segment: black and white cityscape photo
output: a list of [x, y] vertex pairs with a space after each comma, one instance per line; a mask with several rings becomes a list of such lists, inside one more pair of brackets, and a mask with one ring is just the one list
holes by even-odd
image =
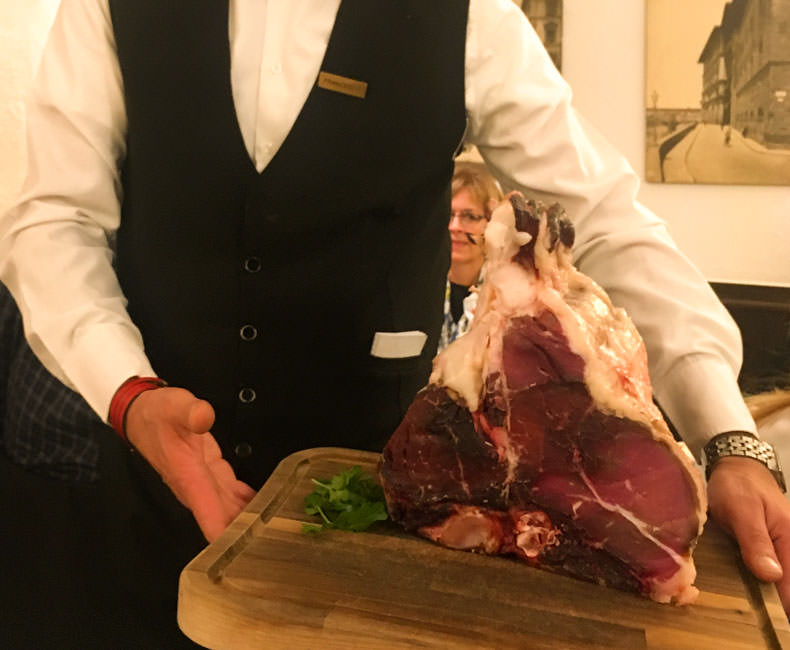
[[660, 183], [790, 185], [790, 0], [647, 0], [646, 50], [646, 181]]
[[561, 70], [562, 44], [562, 0], [513, 0], [515, 4], [521, 7], [535, 29], [557, 68]]

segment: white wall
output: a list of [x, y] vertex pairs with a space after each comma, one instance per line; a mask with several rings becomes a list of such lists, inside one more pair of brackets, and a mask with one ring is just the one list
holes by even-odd
[[[790, 187], [771, 186], [672, 185], [644, 183], [639, 197], [642, 201], [667, 221], [671, 232], [681, 248], [700, 268], [710, 281], [790, 286]], [[573, 88], [577, 108], [623, 152], [644, 179], [644, 60], [645, 2], [638, 0], [565, 0], [562, 66], [564, 75]]]
[[[665, 219], [680, 246], [712, 281], [790, 286], [790, 187], [674, 185], [645, 184], [640, 195], [641, 200]], [[644, 2], [639, 0], [564, 0], [563, 73], [574, 88], [576, 105], [628, 158], [639, 174], [644, 175]], [[21, 179], [24, 157], [22, 99], [58, 0], [0, 0], [0, 211], [6, 207]]]

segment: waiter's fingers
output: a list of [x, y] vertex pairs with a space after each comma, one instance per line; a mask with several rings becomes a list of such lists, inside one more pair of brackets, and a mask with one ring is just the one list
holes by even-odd
[[781, 515], [788, 505], [783, 502], [784, 498], [767, 468], [757, 461], [747, 458], [730, 457], [721, 460], [713, 470], [708, 486], [708, 497], [712, 515], [737, 539], [745, 565], [762, 581], [776, 582], [782, 578], [783, 570], [774, 547], [774, 540], [790, 536], [790, 532], [787, 528], [790, 519]]
[[768, 582], [775, 582], [783, 578], [783, 571], [776, 553], [770, 536], [765, 525], [762, 508], [755, 512], [745, 514], [734, 522], [732, 529], [741, 550], [741, 554], [745, 564], [758, 579]]

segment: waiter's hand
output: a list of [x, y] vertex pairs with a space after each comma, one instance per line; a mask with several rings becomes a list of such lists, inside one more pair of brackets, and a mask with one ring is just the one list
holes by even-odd
[[167, 387], [143, 392], [132, 403], [127, 412], [126, 431], [128, 440], [156, 470], [182, 504], [190, 509], [207, 540], [212, 542], [256, 494], [251, 487], [237, 479], [231, 466], [222, 458], [220, 449], [214, 437], [208, 432], [214, 421], [214, 410], [208, 402], [198, 399], [185, 389]]
[[769, 470], [758, 461], [748, 458], [728, 457], [720, 459], [712, 471], [708, 486], [708, 496], [710, 511], [713, 517], [736, 538], [746, 565], [759, 580], [775, 583], [785, 611], [790, 614], [790, 504], [781, 491]]

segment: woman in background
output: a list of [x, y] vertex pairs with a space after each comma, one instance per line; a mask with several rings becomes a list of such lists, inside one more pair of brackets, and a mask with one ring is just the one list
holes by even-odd
[[481, 275], [484, 258], [483, 235], [494, 208], [504, 197], [497, 182], [486, 170], [483, 164], [475, 163], [457, 163], [452, 182], [452, 198], [449, 230], [451, 241], [451, 262], [445, 295], [444, 320], [439, 343], [439, 352], [468, 330], [476, 301], [477, 294], [471, 289], [482, 281]]

